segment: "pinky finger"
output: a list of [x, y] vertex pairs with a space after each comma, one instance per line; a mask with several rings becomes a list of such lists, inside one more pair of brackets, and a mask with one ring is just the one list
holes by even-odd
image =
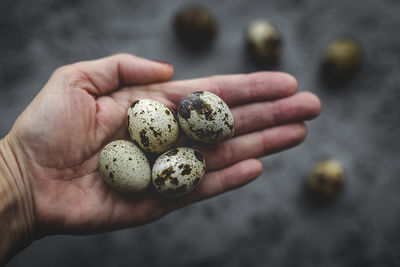
[[257, 159], [247, 159], [221, 170], [208, 173], [203, 180], [194, 191], [187, 196], [175, 202], [170, 202], [171, 206], [167, 209], [170, 211], [180, 208], [189, 204], [209, 198], [240, 187], [256, 179], [262, 173], [262, 163]]
[[240, 187], [252, 181], [260, 175], [262, 171], [262, 166], [261, 162], [257, 159], [247, 159], [221, 170], [209, 173], [206, 176], [202, 182], [193, 194], [195, 201], [205, 199]]

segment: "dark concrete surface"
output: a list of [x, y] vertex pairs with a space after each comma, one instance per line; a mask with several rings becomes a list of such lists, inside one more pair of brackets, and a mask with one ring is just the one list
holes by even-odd
[[[276, 25], [283, 38], [283, 59], [278, 69], [297, 76], [300, 90], [310, 90], [322, 98], [323, 112], [318, 119], [308, 124], [309, 132], [307, 140], [300, 147], [278, 154], [263, 158], [264, 172], [258, 180], [243, 188], [183, 209], [147, 226], [87, 237], [53, 236], [37, 241], [13, 259], [8, 266], [323, 266], [400, 266], [400, 140], [400, 74], [400, 2], [395, 0], [366, 1], [358, 0], [250, 0], [198, 1], [211, 10], [219, 21], [219, 33], [212, 47], [202, 53], [185, 50], [175, 38], [171, 25], [173, 14], [189, 1], [135, 0], [114, 1], [42, 0], [29, 1], [15, 0], [1, 0], [0, 5], [0, 135], [5, 136], [18, 115], [39, 91], [56, 67], [77, 61], [96, 58], [119, 52], [126, 52], [153, 59], [168, 61], [175, 65], [175, 79], [189, 78], [221, 73], [251, 72], [257, 69], [246, 58], [244, 51], [243, 29], [254, 18], [267, 18]], [[320, 81], [318, 70], [322, 52], [331, 40], [344, 36], [350, 36], [361, 42], [365, 61], [354, 79], [339, 87], [331, 88]], [[327, 205], [318, 205], [309, 199], [304, 191], [304, 179], [315, 162], [332, 157], [341, 161], [345, 170], [345, 189], [337, 200]]]

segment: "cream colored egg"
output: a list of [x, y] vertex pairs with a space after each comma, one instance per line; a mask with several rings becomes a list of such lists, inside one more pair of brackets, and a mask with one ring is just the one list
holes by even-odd
[[128, 111], [128, 126], [131, 138], [137, 142], [142, 149], [149, 152], [162, 153], [172, 148], [179, 136], [179, 126], [174, 114], [168, 107], [156, 101], [148, 99], [141, 99], [132, 104]]
[[235, 129], [233, 116], [228, 106], [221, 98], [214, 94], [206, 91], [201, 91], [190, 94], [183, 99], [178, 108], [178, 119], [182, 129], [188, 136], [196, 140], [206, 143], [214, 143], [223, 141], [233, 136]]
[[137, 192], [145, 190], [148, 186], [151, 180], [151, 169], [147, 158], [138, 146], [129, 141], [123, 140], [117, 140], [110, 143], [104, 147], [100, 154], [99, 161], [99, 170], [102, 175], [105, 182], [118, 191], [125, 192]]

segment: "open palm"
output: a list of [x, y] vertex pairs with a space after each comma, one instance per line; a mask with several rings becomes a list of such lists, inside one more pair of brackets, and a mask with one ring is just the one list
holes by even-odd
[[[169, 81], [173, 74], [172, 66], [147, 60], [129, 55], [121, 54], [95, 61], [81, 62], [58, 69], [35, 99], [18, 119], [8, 137], [13, 146], [22, 174], [30, 189], [36, 227], [36, 234], [40, 236], [55, 233], [92, 233], [147, 223], [190, 203], [216, 195], [248, 183], [261, 173], [262, 165], [256, 158], [282, 150], [298, 144], [305, 138], [306, 130], [303, 121], [317, 116], [320, 110], [319, 99], [309, 93], [296, 93], [297, 85], [295, 80], [287, 74], [267, 72], [239, 75], [216, 76], [186, 81]], [[131, 197], [122, 196], [105, 185], [98, 172], [98, 157], [101, 150], [111, 140], [128, 138], [126, 120], [128, 106], [137, 99], [148, 98], [164, 103], [174, 111], [186, 94], [204, 89], [217, 94], [231, 107], [236, 126], [236, 137], [217, 145], [200, 147], [206, 158], [208, 172], [195, 191], [184, 197], [173, 200], [166, 199], [150, 191]]]

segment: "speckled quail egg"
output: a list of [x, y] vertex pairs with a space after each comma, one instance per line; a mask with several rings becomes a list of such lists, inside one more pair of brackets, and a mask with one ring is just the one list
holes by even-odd
[[325, 79], [334, 82], [334, 81], [347, 79], [354, 75], [356, 71], [360, 65], [362, 56], [361, 49], [360, 45], [352, 39], [338, 39], [330, 44], [325, 53], [322, 63], [322, 71]]
[[184, 147], [177, 147], [161, 155], [155, 162], [152, 169], [152, 182], [157, 192], [169, 197], [177, 197], [190, 192], [195, 188], [205, 175], [206, 167], [204, 158], [200, 152], [192, 148]]
[[318, 195], [330, 197], [335, 196], [339, 192], [342, 187], [343, 183], [343, 170], [340, 163], [335, 160], [328, 160], [317, 163], [312, 171], [308, 179], [308, 183], [309, 187], [313, 192], [318, 194]]
[[146, 99], [141, 99], [132, 104], [128, 111], [128, 126], [130, 135], [133, 140], [135, 140], [142, 149], [149, 152], [162, 153], [172, 148], [179, 136], [179, 126], [174, 114], [168, 107], [154, 100]]
[[200, 91], [188, 95], [183, 99], [178, 108], [178, 119], [183, 131], [192, 139], [206, 143], [216, 143], [227, 139], [233, 136], [235, 131], [234, 120], [231, 112], [228, 106], [221, 98], [214, 94], [206, 91]]
[[99, 170], [102, 175], [105, 182], [118, 191], [125, 192], [137, 192], [145, 190], [148, 186], [151, 180], [151, 169], [148, 160], [140, 148], [130, 141], [122, 140], [117, 140], [110, 143], [104, 147], [100, 154], [99, 161]]
[[271, 25], [268, 21], [262, 20], [256, 20], [247, 27], [246, 36], [247, 47], [250, 54], [255, 62], [259, 64], [268, 65], [274, 65], [278, 63], [280, 57], [281, 51], [281, 39], [279, 35], [274, 26]]
[[217, 23], [215, 19], [208, 10], [202, 7], [198, 6], [187, 6], [178, 12], [174, 20], [174, 25], [175, 31], [178, 37], [184, 44], [192, 48], [203, 48], [208, 46], [215, 37], [217, 32]]

